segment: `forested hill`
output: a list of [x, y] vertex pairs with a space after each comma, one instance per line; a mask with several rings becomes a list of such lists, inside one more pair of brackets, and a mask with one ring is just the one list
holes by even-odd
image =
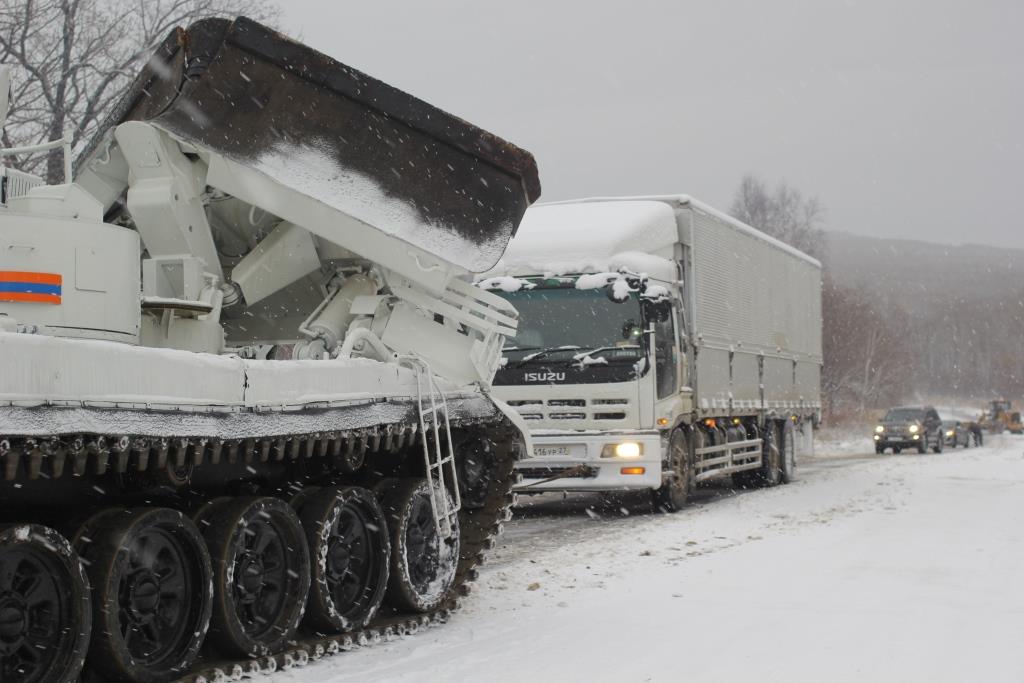
[[1024, 399], [1024, 250], [975, 245], [954, 246], [915, 241], [865, 237], [838, 232], [824, 232], [821, 253], [827, 281], [823, 294], [825, 364], [822, 387], [827, 404], [835, 411], [915, 399], [937, 394], [979, 398], [1002, 396], [1018, 402]]

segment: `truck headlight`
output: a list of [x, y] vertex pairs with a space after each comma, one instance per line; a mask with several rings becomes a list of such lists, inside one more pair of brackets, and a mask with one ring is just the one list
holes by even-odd
[[640, 457], [643, 453], [642, 443], [634, 442], [624, 442], [616, 444], [608, 444], [603, 447], [601, 457], [606, 458], [614, 457], [629, 458], [633, 458]]
[[909, 428], [909, 432], [912, 434], [918, 433], [919, 429], [918, 425], [912, 425]]
[[880, 425], [876, 426], [874, 431], [879, 434], [883, 432], [884, 432], [884, 426]]

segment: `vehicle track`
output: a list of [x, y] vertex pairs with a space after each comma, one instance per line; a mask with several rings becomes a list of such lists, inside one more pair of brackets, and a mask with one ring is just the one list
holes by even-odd
[[[307, 462], [342, 458], [353, 453], [390, 453], [422, 444], [423, 437], [413, 420], [363, 428], [328, 432], [228, 439], [190, 436], [171, 438], [134, 437], [122, 435], [66, 434], [50, 437], [0, 437], [0, 486], [11, 493], [27, 483], [56, 479], [88, 479], [160, 471], [170, 466], [198, 468], [215, 463], [235, 463], [254, 468], [271, 463], [299, 469]], [[466, 410], [462, 418], [452, 418], [452, 432], [481, 436], [490, 444], [490, 475], [486, 481], [486, 492], [477, 502], [477, 506], [460, 511], [460, 551], [453, 585], [437, 608], [421, 614], [403, 614], [385, 607], [366, 628], [338, 634], [323, 634], [301, 629], [284, 649], [261, 656], [237, 659], [223, 658], [207, 648], [188, 673], [173, 679], [176, 683], [195, 683], [234, 680], [286, 670], [355, 648], [364, 647], [443, 623], [459, 606], [459, 598], [468, 594], [477, 576], [477, 568], [511, 516], [514, 461], [522, 454], [515, 426], [495, 410], [489, 417]], [[82, 683], [99, 683], [104, 680], [87, 663]], [[38, 523], [33, 519], [11, 520], [15, 525]], [[123, 501], [108, 501], [113, 505], [129, 505]]]

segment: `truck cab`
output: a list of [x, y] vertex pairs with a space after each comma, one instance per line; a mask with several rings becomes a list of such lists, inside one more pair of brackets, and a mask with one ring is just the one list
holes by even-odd
[[519, 311], [525, 323], [504, 350], [504, 362], [495, 375], [495, 391], [517, 409], [531, 427], [535, 438], [534, 460], [519, 469], [525, 480], [536, 482], [561, 474], [558, 479], [537, 486], [589, 490], [611, 488], [655, 488], [660, 484], [661, 436], [655, 423], [658, 398], [674, 398], [678, 375], [678, 360], [682, 355], [671, 324], [671, 304], [666, 301], [662, 323], [642, 291], [622, 292], [619, 299], [614, 294], [615, 283], [583, 288], [588, 274], [569, 274], [551, 278], [541, 276], [525, 279], [518, 291], [502, 293]]

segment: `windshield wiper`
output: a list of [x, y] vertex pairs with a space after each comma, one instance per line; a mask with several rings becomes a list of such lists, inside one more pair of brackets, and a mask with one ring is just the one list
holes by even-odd
[[521, 367], [526, 364], [534, 361], [539, 360], [558, 352], [578, 352], [591, 347], [582, 347], [570, 345], [555, 347], [548, 347], [537, 351], [526, 356], [518, 361], [517, 367]]
[[[599, 359], [609, 363], [624, 362], [633, 363], [641, 356], [641, 347], [637, 346], [605, 346], [603, 347], [597, 347], [578, 354], [573, 357], [573, 361], [582, 365], [586, 365]], [[630, 351], [634, 353], [627, 354], [619, 353], [626, 351]]]
[[514, 346], [506, 346], [502, 348], [502, 353], [513, 351], [532, 351], [540, 349], [542, 347], [534, 346], [524, 346], [520, 347]]

